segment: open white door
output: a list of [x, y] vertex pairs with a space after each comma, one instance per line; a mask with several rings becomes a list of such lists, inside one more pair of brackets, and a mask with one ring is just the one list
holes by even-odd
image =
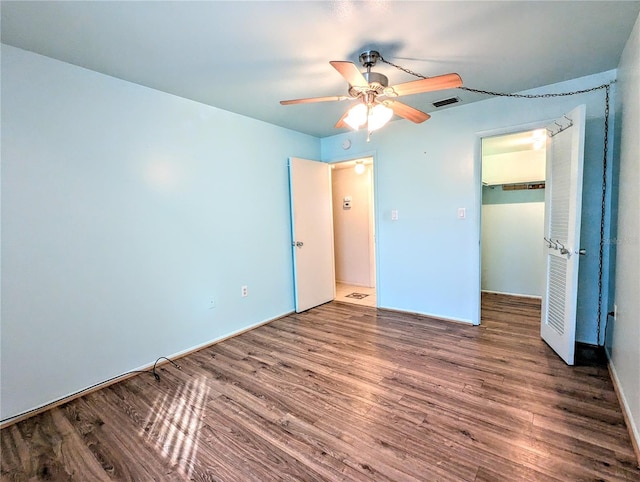
[[335, 299], [335, 279], [333, 221], [330, 165], [320, 162], [294, 158], [289, 158], [289, 167], [292, 228], [292, 241], [294, 274], [295, 306], [296, 312], [301, 312]]
[[548, 126], [545, 199], [545, 220], [546, 282], [542, 305], [541, 337], [569, 365], [574, 365], [576, 319], [582, 191], [585, 118], [585, 106], [581, 105], [555, 122]]

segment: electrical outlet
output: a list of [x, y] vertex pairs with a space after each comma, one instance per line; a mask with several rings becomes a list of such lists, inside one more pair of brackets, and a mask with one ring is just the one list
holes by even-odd
[[247, 297], [248, 295], [248, 287], [246, 286], [242, 286], [241, 289], [241, 297]]
[[209, 304], [208, 308], [211, 309], [215, 308], [215, 301], [212, 297], [211, 299], [210, 297]]

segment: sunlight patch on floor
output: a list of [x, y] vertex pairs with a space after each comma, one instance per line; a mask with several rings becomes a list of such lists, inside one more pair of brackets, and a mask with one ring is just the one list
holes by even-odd
[[145, 429], [140, 433], [146, 438], [159, 450], [163, 457], [169, 460], [172, 465], [177, 466], [177, 470], [188, 477], [192, 474], [198, 450], [201, 419], [209, 391], [205, 379], [194, 379], [178, 389], [173, 395], [167, 394], [157, 399], [145, 423]]

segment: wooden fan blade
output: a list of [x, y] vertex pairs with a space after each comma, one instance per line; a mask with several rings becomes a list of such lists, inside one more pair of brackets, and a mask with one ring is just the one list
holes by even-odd
[[382, 104], [392, 109], [395, 114], [406, 119], [411, 121], [415, 123], [421, 123], [427, 120], [431, 117], [430, 115], [412, 107], [403, 103], [396, 101], [392, 101], [384, 101]]
[[347, 81], [351, 86], [358, 87], [366, 88], [370, 85], [365, 78], [356, 66], [356, 65], [351, 62], [343, 61], [331, 61], [330, 63]]
[[454, 73], [412, 81], [388, 87], [384, 89], [384, 94], [391, 97], [408, 95], [427, 92], [447, 89], [459, 87], [462, 85], [462, 80], [458, 74]]
[[348, 115], [349, 114], [349, 110], [347, 110], [335, 125], [335, 128], [346, 128], [350, 127], [345, 123], [344, 120]]
[[328, 96], [326, 97], [320, 97], [297, 99], [280, 101], [280, 105], [285, 105], [300, 104], [321, 102], [334, 101], [340, 101], [349, 99], [351, 97], [345, 96]]

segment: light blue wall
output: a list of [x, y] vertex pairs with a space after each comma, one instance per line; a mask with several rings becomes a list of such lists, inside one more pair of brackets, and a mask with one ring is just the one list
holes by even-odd
[[[288, 156], [320, 158], [320, 140], [14, 48], [2, 46], [2, 231], [1, 418], [9, 417], [149, 363], [159, 356], [178, 354], [293, 310], [287, 163]], [[240, 285], [249, 286], [249, 297], [240, 298]], [[215, 298], [216, 308], [209, 310], [209, 297]]]
[[545, 253], [542, 239], [544, 235], [544, 189], [504, 190], [499, 186], [483, 186], [481, 230], [481, 267], [482, 271], [481, 290], [516, 295], [542, 297], [544, 290], [545, 266]]
[[[556, 119], [580, 104], [586, 104], [588, 117], [585, 170], [600, 171], [602, 166], [602, 132], [592, 127], [602, 123], [604, 108], [604, 90], [570, 97], [529, 100], [506, 98], [494, 98], [433, 113], [430, 120], [418, 126], [403, 120], [393, 122], [373, 134], [368, 144], [364, 132], [349, 132], [322, 139], [322, 159], [326, 161], [374, 152], [378, 264], [378, 298], [380, 306], [476, 323], [479, 319], [479, 226], [481, 195], [480, 172], [480, 137], [541, 126], [550, 120]], [[577, 340], [595, 344], [597, 298], [580, 293], [582, 316], [578, 321]], [[606, 83], [615, 78], [615, 70], [534, 90], [529, 92], [559, 92], [583, 89]], [[597, 277], [597, 251], [592, 250], [581, 261], [581, 279]], [[583, 192], [589, 203], [600, 203], [601, 189], [588, 182]], [[599, 242], [599, 219], [597, 225], [589, 224], [583, 228], [583, 237]], [[466, 207], [467, 220], [457, 219], [458, 207]], [[342, 148], [342, 140], [350, 138], [353, 146], [346, 153]], [[390, 221], [391, 209], [399, 210], [399, 221]], [[586, 172], [584, 178], [591, 179], [592, 175]]]
[[[604, 116], [597, 118], [587, 118], [585, 132], [585, 153], [583, 175], [583, 194], [581, 228], [581, 248], [586, 250], [586, 255], [580, 257], [580, 267], [578, 279], [577, 329], [576, 336], [579, 341], [596, 344], [597, 336], [597, 319], [600, 236], [600, 229], [602, 205], [604, 130]], [[610, 276], [609, 271], [609, 245], [605, 245], [603, 252], [603, 271], [602, 282], [604, 287], [602, 301], [600, 338], [599, 343], [603, 344], [609, 300], [608, 284]], [[613, 158], [610, 150], [607, 169], [608, 181], [608, 189], [606, 202], [609, 215], [605, 217], [605, 237], [610, 224], [611, 196], [612, 192], [611, 177]], [[610, 136], [613, 137], [613, 116], [610, 116], [611, 126]], [[612, 98], [611, 108], [614, 107]]]

